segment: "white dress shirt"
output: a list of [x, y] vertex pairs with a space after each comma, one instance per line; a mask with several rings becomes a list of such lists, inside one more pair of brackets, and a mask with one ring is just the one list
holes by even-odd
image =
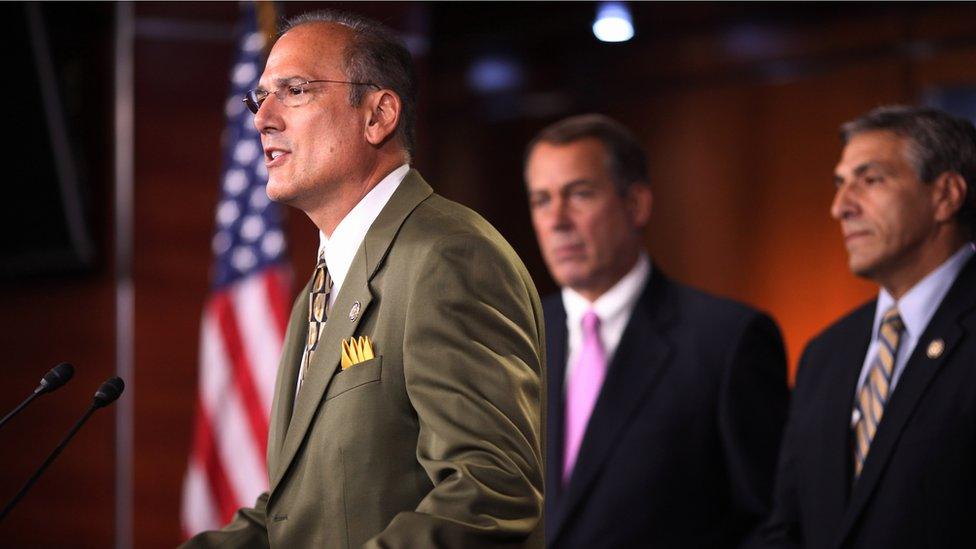
[[585, 297], [565, 286], [561, 292], [563, 304], [566, 312], [568, 339], [568, 351], [565, 374], [567, 385], [583, 342], [581, 321], [585, 313], [591, 308], [595, 311], [600, 320], [599, 334], [605, 352], [606, 364], [610, 364], [634, 309], [651, 275], [651, 264], [646, 254], [641, 252], [634, 267], [611, 288], [591, 303]]
[[[926, 327], [965, 264], [974, 253], [973, 243], [967, 243], [941, 265], [923, 278], [897, 301], [897, 307], [905, 329], [901, 335], [895, 360], [889, 392], [894, 391], [912, 353]], [[860, 391], [867, 377], [872, 362], [877, 353], [880, 342], [880, 327], [884, 315], [896, 302], [889, 292], [882, 288], [879, 292], [872, 330], [872, 339], [863, 363], [855, 393], [855, 397]], [[859, 418], [856, 408], [852, 415], [851, 426], [856, 425]]]

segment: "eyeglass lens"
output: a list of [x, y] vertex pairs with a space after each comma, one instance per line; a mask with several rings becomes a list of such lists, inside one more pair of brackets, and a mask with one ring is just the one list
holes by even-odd
[[256, 90], [249, 90], [245, 95], [243, 101], [246, 106], [253, 114], [257, 114], [258, 111], [261, 105], [268, 95], [266, 91], [254, 89]]

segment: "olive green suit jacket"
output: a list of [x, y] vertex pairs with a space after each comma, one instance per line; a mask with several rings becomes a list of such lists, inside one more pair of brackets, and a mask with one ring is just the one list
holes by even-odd
[[[277, 378], [268, 448], [270, 488], [252, 508], [240, 510], [227, 528], [192, 538], [187, 547], [427, 547], [542, 547], [544, 386], [544, 329], [540, 299], [523, 264], [502, 236], [476, 213], [433, 193], [417, 172], [412, 169], [370, 228], [337, 295], [304, 382], [296, 397], [295, 388], [307, 326], [309, 286], [300, 294], [292, 311]], [[341, 340], [366, 335], [372, 339], [376, 358], [340, 370]]]

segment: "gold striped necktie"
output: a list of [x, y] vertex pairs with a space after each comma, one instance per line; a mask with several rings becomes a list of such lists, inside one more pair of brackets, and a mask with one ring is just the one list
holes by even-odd
[[327, 318], [329, 297], [333, 286], [331, 277], [326, 265], [324, 251], [319, 255], [309, 296], [309, 324], [307, 338], [302, 360], [301, 371], [298, 388], [300, 389], [308, 372], [310, 363], [316, 349]]
[[878, 341], [878, 351], [871, 363], [867, 376], [859, 392], [855, 405], [859, 417], [854, 427], [855, 433], [854, 464], [855, 468], [854, 479], [858, 478], [863, 468], [872, 441], [876, 433], [883, 414], [885, 405], [890, 395], [890, 386], [899, 344], [904, 326], [896, 306], [892, 306], [883, 316]]

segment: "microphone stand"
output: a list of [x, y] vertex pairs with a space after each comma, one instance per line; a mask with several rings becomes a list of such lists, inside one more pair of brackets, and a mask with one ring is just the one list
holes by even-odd
[[34, 484], [40, 476], [61, 452], [67, 444], [99, 406], [92, 404], [85, 413], [75, 424], [54, 450], [50, 453], [41, 466], [28, 480], [18, 493], [14, 497], [0, 512], [0, 521], [2, 521], [12, 509], [24, 496]]
[[31, 393], [28, 397], [15, 408], [0, 420], [0, 429], [12, 418], [16, 415], [30, 403], [34, 399], [42, 393], [40, 391], [36, 391]]
[[64, 385], [73, 378], [74, 368], [70, 363], [62, 362], [54, 367], [45, 374], [40, 383], [26, 399], [9, 413], [0, 420], [0, 428], [21, 411], [39, 395], [52, 392]]

